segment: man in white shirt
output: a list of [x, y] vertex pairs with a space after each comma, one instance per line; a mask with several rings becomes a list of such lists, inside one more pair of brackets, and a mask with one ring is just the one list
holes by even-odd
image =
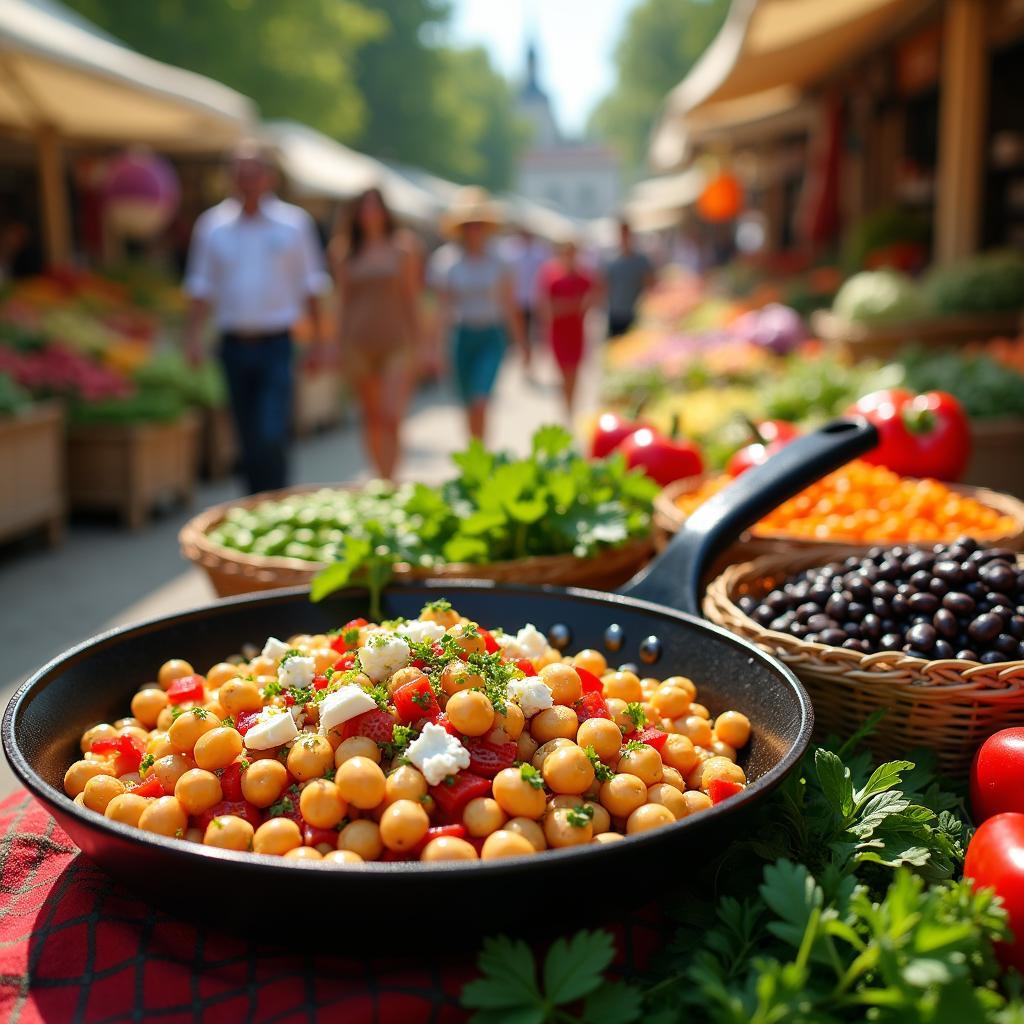
[[515, 297], [522, 319], [528, 343], [532, 342], [538, 301], [538, 281], [540, 269], [552, 256], [551, 247], [544, 241], [535, 236], [524, 226], [520, 226], [512, 236], [506, 239], [502, 255], [509, 265], [513, 274]]
[[185, 284], [191, 303], [186, 335], [187, 353], [194, 362], [202, 358], [201, 333], [207, 318], [212, 314], [221, 337], [221, 353], [240, 447], [243, 477], [250, 492], [278, 489], [288, 482], [288, 454], [293, 386], [292, 325], [308, 310], [316, 341], [312, 357], [318, 363], [322, 342], [319, 296], [330, 285], [314, 223], [306, 212], [277, 198], [272, 192], [273, 166], [265, 153], [249, 147], [236, 155], [234, 166], [235, 195], [202, 214], [194, 227]]

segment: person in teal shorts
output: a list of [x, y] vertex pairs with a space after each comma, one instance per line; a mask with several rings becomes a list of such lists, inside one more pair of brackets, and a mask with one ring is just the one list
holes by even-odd
[[483, 439], [485, 432], [488, 405], [509, 340], [515, 344], [527, 366], [529, 357], [522, 321], [515, 299], [512, 272], [492, 246], [493, 234], [502, 222], [500, 209], [482, 188], [471, 186], [460, 190], [451, 209], [443, 221], [443, 228], [452, 241], [437, 251], [431, 262], [430, 281], [444, 304], [444, 314], [451, 331], [451, 363], [456, 390], [466, 409], [468, 430], [471, 436]]

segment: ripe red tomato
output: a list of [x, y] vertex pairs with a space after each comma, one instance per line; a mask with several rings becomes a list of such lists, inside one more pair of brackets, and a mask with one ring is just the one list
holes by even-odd
[[641, 422], [628, 420], [613, 412], [604, 412], [599, 416], [591, 446], [591, 458], [603, 458], [613, 452], [628, 436], [645, 425]]
[[619, 449], [625, 456], [628, 468], [640, 467], [650, 478], [663, 487], [677, 480], [702, 473], [704, 468], [700, 451], [697, 446], [686, 440], [676, 440], [662, 435], [648, 428], [643, 428], [633, 433], [622, 442]]
[[763, 463], [788, 443], [800, 435], [799, 430], [790, 422], [779, 420], [767, 420], [753, 425], [756, 430], [756, 439], [750, 444], [734, 453], [727, 465], [727, 471], [730, 476], [737, 477], [747, 470]]
[[1000, 813], [984, 822], [974, 834], [967, 851], [964, 867], [964, 876], [972, 880], [975, 888], [992, 887], [1001, 898], [1009, 917], [1010, 927], [1016, 937], [1016, 941], [997, 945], [996, 952], [1002, 965], [1024, 971], [1024, 813]]
[[971, 768], [970, 789], [971, 806], [975, 822], [979, 824], [996, 814], [1010, 811], [1024, 813], [1024, 728], [1010, 728], [999, 731], [986, 740], [977, 751]]

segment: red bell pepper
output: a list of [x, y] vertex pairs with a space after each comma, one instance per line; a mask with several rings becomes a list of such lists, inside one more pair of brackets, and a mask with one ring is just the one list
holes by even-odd
[[259, 717], [260, 711], [252, 711], [250, 712], [240, 712], [236, 717], [235, 728], [240, 734], [244, 736], [250, 727], [255, 724]]
[[159, 779], [156, 775], [150, 775], [146, 779], [136, 786], [127, 790], [130, 794], [146, 797], [161, 797], [166, 795], [165, 791]]
[[635, 730], [624, 736], [624, 742], [637, 741], [649, 745], [660, 752], [664, 747], [667, 741], [668, 734], [662, 730], [647, 726], [642, 729]]
[[433, 719], [441, 712], [429, 680], [425, 675], [402, 685], [391, 695], [400, 721], [406, 723], [423, 718]]
[[701, 474], [704, 468], [703, 460], [699, 448], [690, 441], [677, 439], [679, 417], [675, 417], [670, 435], [666, 437], [648, 428], [643, 428], [632, 434], [623, 441], [618, 450], [623, 453], [629, 468], [641, 468], [648, 477], [663, 487], [677, 480]]
[[528, 659], [517, 659], [515, 664], [518, 669], [523, 672], [526, 677], [533, 677], [538, 674], [532, 662]]
[[504, 769], [512, 766], [517, 758], [517, 743], [513, 739], [503, 743], [495, 743], [482, 737], [464, 737], [462, 741], [470, 755], [469, 771], [491, 779]]
[[586, 691], [583, 696], [572, 705], [581, 723], [590, 719], [598, 718], [611, 720], [612, 717], [602, 694], [594, 691]]
[[336, 672], [344, 672], [352, 670], [355, 667], [357, 655], [353, 652], [349, 652], [344, 654], [334, 663], [333, 667]]
[[144, 746], [128, 735], [121, 735], [114, 738], [95, 740], [91, 746], [91, 752], [99, 754], [116, 754], [115, 767], [118, 775], [127, 774], [138, 770], [144, 753]]
[[862, 416], [877, 428], [881, 440], [875, 449], [862, 456], [866, 461], [885, 466], [902, 475], [933, 478], [946, 481], [955, 481], [962, 475], [971, 454], [971, 435], [969, 421], [960, 403], [949, 393], [933, 391], [915, 396], [904, 389], [889, 389], [872, 393], [862, 398], [847, 410], [851, 414]]
[[463, 824], [452, 824], [448, 825], [430, 827], [424, 836], [409, 852], [416, 856], [420, 854], [425, 846], [434, 839], [442, 837], [462, 838], [466, 838], [466, 830]]
[[589, 671], [578, 666], [574, 666], [581, 681], [583, 693], [603, 693], [603, 685], [599, 677]]
[[300, 826], [303, 838], [303, 845], [312, 847], [324, 844], [329, 845], [332, 849], [336, 848], [338, 833], [337, 829], [331, 829], [317, 828], [307, 823], [303, 822]]
[[204, 832], [214, 818], [222, 816], [237, 816], [247, 821], [256, 829], [262, 824], [263, 818], [261, 811], [254, 805], [244, 800], [236, 801], [223, 799], [206, 811], [195, 817], [194, 821], [197, 828]]
[[220, 771], [219, 775], [223, 799], [231, 801], [240, 801], [244, 799], [241, 782], [242, 776], [242, 765], [236, 761], [228, 765]]
[[313, 688], [316, 690], [322, 690], [327, 688], [330, 682], [327, 676], [323, 674], [317, 674], [313, 680]]
[[440, 726], [446, 730], [451, 735], [461, 739], [462, 735], [457, 728], [453, 725], [444, 711], [440, 711], [433, 720], [433, 724]]
[[1002, 900], [1015, 941], [997, 944], [996, 954], [1004, 967], [1014, 967], [1019, 971], [1024, 971], [1024, 813], [1004, 812], [989, 818], [981, 824], [970, 841], [964, 864], [964, 877], [970, 879], [976, 888], [992, 887]]
[[345, 634], [350, 631], [356, 629], [360, 629], [368, 625], [368, 621], [363, 618], [356, 618], [346, 623], [341, 629], [336, 636], [333, 637], [330, 644], [331, 648], [341, 655], [351, 649], [346, 642], [344, 638]]
[[462, 813], [467, 803], [474, 798], [488, 795], [491, 791], [491, 780], [467, 771], [462, 771], [449, 777], [443, 783], [429, 787], [429, 792], [434, 799], [439, 811], [448, 823], [461, 823]]
[[763, 463], [769, 458], [799, 435], [799, 431], [793, 424], [783, 420], [766, 420], [755, 424], [750, 422], [751, 432], [754, 439], [752, 443], [734, 453], [727, 465], [727, 471], [731, 477], [737, 477], [747, 470]]
[[591, 443], [590, 456], [595, 459], [606, 457], [619, 447], [629, 436], [647, 425], [640, 421], [627, 419], [613, 412], [604, 412], [599, 417]]
[[478, 628], [479, 635], [483, 638], [485, 645], [485, 653], [491, 654], [499, 651], [500, 647], [490, 631], [481, 627], [482, 628]]
[[203, 701], [205, 694], [204, 677], [199, 675], [191, 675], [174, 680], [166, 692], [168, 703], [174, 705], [189, 702], [199, 703]]
[[970, 798], [973, 817], [978, 824], [995, 815], [1006, 812], [1024, 813], [1024, 787], [1020, 786], [1024, 774], [1024, 728], [1017, 727], [1002, 730], [993, 734], [979, 748], [972, 763], [970, 781]]
[[342, 725], [341, 734], [343, 740], [355, 736], [367, 736], [378, 744], [392, 743], [394, 726], [397, 722], [393, 715], [378, 709], [372, 709], [350, 719]]
[[713, 779], [708, 783], [707, 790], [707, 794], [711, 800], [712, 804], [717, 804], [743, 791], [745, 787], [742, 784], [722, 779]]

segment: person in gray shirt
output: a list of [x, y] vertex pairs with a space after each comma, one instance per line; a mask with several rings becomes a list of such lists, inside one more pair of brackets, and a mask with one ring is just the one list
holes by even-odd
[[652, 285], [654, 279], [653, 266], [648, 257], [635, 249], [630, 225], [623, 219], [619, 224], [619, 252], [605, 267], [604, 273], [606, 286], [608, 314], [608, 337], [614, 338], [628, 331], [635, 320], [637, 303], [644, 290]]

